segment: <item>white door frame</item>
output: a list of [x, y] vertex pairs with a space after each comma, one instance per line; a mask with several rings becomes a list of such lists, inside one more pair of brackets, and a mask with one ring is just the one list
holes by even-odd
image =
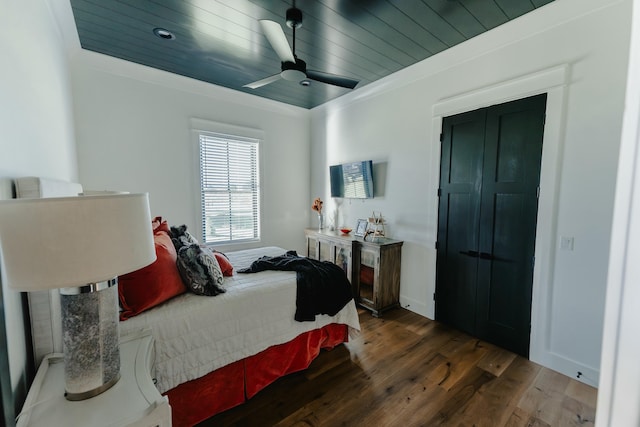
[[633, 4], [631, 37], [625, 108], [623, 120], [613, 218], [604, 323], [597, 410], [596, 415], [596, 426], [635, 427], [640, 425], [640, 337], [638, 330], [640, 321], [640, 96], [640, 0], [634, 0]]

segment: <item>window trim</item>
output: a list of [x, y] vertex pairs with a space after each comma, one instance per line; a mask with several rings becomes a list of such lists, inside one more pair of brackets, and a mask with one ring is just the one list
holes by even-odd
[[[198, 205], [195, 211], [195, 224], [198, 226], [203, 244], [224, 246], [239, 245], [250, 243], [260, 242], [262, 238], [261, 224], [263, 223], [263, 185], [262, 172], [263, 168], [262, 157], [262, 144], [264, 140], [264, 131], [257, 129], [216, 122], [195, 118], [191, 118], [190, 121], [194, 152], [194, 203]], [[228, 137], [240, 141], [244, 139], [257, 141], [258, 147], [257, 165], [259, 186], [258, 197], [259, 210], [257, 219], [258, 223], [258, 237], [247, 239], [218, 242], [206, 242], [204, 232], [201, 179], [200, 160], [200, 134], [210, 134], [216, 136]]]

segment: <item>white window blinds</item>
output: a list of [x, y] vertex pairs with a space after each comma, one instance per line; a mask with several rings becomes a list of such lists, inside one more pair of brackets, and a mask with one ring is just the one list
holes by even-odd
[[250, 138], [203, 132], [199, 132], [199, 138], [203, 240], [207, 243], [233, 243], [260, 239], [260, 208], [259, 165], [258, 158], [259, 140]]

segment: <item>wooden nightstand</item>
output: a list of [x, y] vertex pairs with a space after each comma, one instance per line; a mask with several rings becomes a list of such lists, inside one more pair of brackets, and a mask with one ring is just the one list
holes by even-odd
[[171, 410], [167, 399], [161, 395], [154, 385], [151, 375], [153, 363], [153, 339], [148, 331], [137, 334], [131, 334], [121, 338], [120, 352], [121, 360], [121, 379], [111, 388], [98, 396], [82, 401], [67, 401], [64, 396], [64, 362], [61, 354], [51, 354], [44, 358], [34, 380], [23, 408], [23, 412], [18, 420], [17, 427], [36, 426], [58, 427], [79, 426], [108, 426], [171, 427]]

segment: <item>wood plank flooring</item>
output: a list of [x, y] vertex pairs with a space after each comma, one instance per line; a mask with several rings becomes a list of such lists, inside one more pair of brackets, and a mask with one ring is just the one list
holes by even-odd
[[592, 387], [543, 367], [507, 351], [404, 309], [398, 309], [386, 313], [382, 319], [375, 318], [365, 311], [360, 312], [362, 333], [347, 344], [322, 352], [307, 370], [280, 379], [246, 403], [203, 422], [198, 426], [373, 426], [487, 426], [491, 427], [540, 426], [588, 426], [594, 424], [597, 391]]

